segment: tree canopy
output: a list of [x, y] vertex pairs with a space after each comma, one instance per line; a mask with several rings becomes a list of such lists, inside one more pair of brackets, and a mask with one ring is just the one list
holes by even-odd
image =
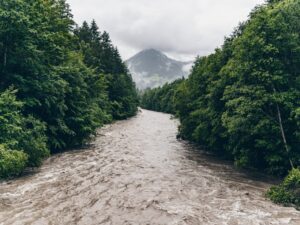
[[[39, 166], [42, 159], [48, 156], [50, 151], [54, 152], [84, 144], [95, 134], [97, 128], [114, 119], [123, 119], [136, 114], [137, 108], [137, 97], [135, 85], [117, 49], [112, 43], [107, 32], [101, 33], [95, 21], [90, 24], [84, 22], [82, 26], [78, 27], [73, 20], [70, 8], [65, 0], [2, 0], [0, 4], [0, 119], [1, 126], [0, 131], [0, 177], [15, 175], [19, 174], [25, 166]], [[17, 165], [14, 171], [11, 165]]]

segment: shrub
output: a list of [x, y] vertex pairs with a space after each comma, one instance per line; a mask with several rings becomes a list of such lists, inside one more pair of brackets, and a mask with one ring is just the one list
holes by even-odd
[[269, 197], [273, 202], [282, 204], [286, 206], [290, 205], [294, 205], [299, 208], [300, 208], [300, 169], [292, 169], [289, 173], [288, 175], [280, 185], [272, 187], [270, 189], [267, 193], [267, 197]]
[[0, 145], [0, 178], [7, 178], [20, 175], [24, 169], [26, 167], [28, 158], [27, 154], [21, 151], [13, 150], [8, 150], [2, 145]]
[[[13, 162], [16, 163], [16, 172], [23, 168], [23, 164], [19, 164], [19, 160], [26, 162], [26, 166], [39, 166], [44, 158], [50, 154], [46, 144], [47, 143], [47, 139], [45, 135], [45, 124], [31, 116], [24, 116], [21, 112], [23, 105], [23, 103], [17, 100], [15, 95], [17, 91], [10, 89], [0, 94], [0, 143], [6, 151], [2, 150], [2, 156], [3, 158], [0, 162], [1, 169], [7, 168], [9, 169]], [[24, 153], [26, 156], [26, 160], [24, 160]], [[16, 153], [16, 151], [20, 151], [22, 153]], [[5, 166], [1, 164], [5, 162]]]

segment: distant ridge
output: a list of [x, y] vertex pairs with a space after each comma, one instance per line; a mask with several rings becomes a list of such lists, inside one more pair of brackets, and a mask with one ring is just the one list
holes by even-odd
[[145, 49], [132, 57], [126, 61], [127, 66], [131, 73], [136, 84], [139, 89], [153, 88], [154, 87], [160, 86], [167, 82], [171, 82], [179, 78], [186, 77], [189, 73], [193, 62], [183, 62], [172, 59], [167, 56], [163, 53], [155, 49]]

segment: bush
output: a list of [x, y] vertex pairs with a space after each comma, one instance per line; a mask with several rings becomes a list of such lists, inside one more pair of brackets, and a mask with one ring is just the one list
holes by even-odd
[[0, 178], [7, 178], [20, 175], [24, 169], [26, 167], [28, 158], [27, 154], [21, 151], [13, 150], [8, 150], [2, 145], [0, 145]]
[[[3, 159], [0, 163], [0, 166], [7, 168], [9, 168], [10, 163], [6, 162], [19, 162], [19, 160], [26, 162], [26, 166], [39, 166], [44, 158], [49, 155], [49, 151], [46, 144], [47, 143], [47, 139], [45, 135], [45, 124], [36, 119], [31, 116], [25, 117], [21, 112], [23, 105], [23, 103], [17, 100], [15, 95], [17, 91], [10, 89], [0, 94], [0, 144], [9, 152], [2, 155]], [[22, 164], [16, 163], [16, 171], [22, 168]], [[24, 153], [26, 156], [26, 160], [21, 160], [24, 159]], [[19, 150], [22, 153], [14, 153]], [[6, 163], [5, 165], [2, 166], [2, 163]], [[11, 149], [15, 151], [9, 150]]]
[[292, 169], [289, 173], [288, 175], [280, 185], [272, 187], [270, 189], [267, 193], [267, 197], [269, 197], [273, 202], [285, 205], [285, 206], [294, 205], [299, 208], [300, 208], [300, 169]]

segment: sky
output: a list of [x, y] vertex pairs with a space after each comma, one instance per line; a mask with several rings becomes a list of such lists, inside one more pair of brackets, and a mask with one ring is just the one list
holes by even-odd
[[76, 22], [80, 24], [85, 20], [89, 22], [93, 19], [95, 19], [101, 31], [106, 31], [110, 34], [113, 44], [117, 46], [124, 61], [143, 49], [153, 48], [159, 50], [176, 59], [185, 61], [192, 60], [197, 56], [203, 56], [213, 52], [215, 48], [221, 46], [225, 37], [231, 34], [234, 29], [241, 21], [245, 21], [253, 8], [258, 4], [262, 4], [265, 0], [66, 0], [70, 5]]

